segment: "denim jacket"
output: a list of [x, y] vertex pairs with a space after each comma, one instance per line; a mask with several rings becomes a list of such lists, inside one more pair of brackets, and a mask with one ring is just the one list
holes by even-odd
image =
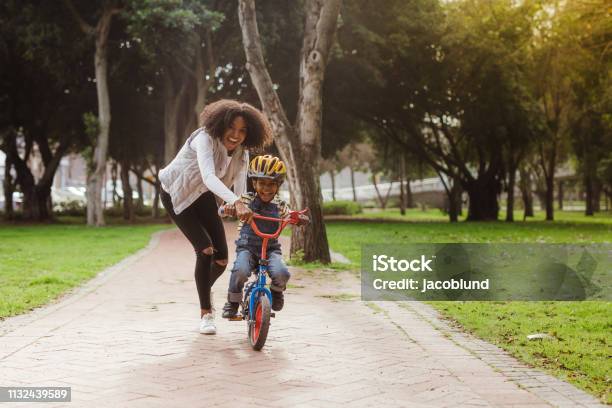
[[[265, 216], [277, 218], [282, 218], [287, 216], [290, 210], [286, 203], [276, 196], [272, 201], [265, 203], [255, 193], [249, 193], [241, 195], [241, 201], [247, 205], [253, 212]], [[243, 250], [248, 250], [256, 256], [260, 256], [263, 238], [257, 236], [249, 223], [240, 222], [238, 226], [239, 232], [239, 237], [235, 242], [237, 252]], [[255, 220], [256, 224], [262, 233], [273, 233], [280, 227], [278, 222], [262, 220]], [[280, 252], [281, 248], [280, 244], [277, 239], [269, 239], [267, 249], [269, 252], [276, 251]]]

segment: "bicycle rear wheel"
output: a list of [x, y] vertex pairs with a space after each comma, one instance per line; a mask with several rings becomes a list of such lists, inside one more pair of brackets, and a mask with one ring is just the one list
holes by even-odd
[[271, 307], [269, 299], [265, 294], [261, 294], [255, 304], [254, 311], [254, 321], [249, 324], [249, 338], [252, 348], [257, 351], [261, 350], [265, 343], [267, 336], [270, 323]]

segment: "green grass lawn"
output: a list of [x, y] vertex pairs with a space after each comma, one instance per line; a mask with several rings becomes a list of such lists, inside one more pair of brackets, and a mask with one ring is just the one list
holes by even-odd
[[147, 245], [153, 232], [170, 227], [169, 224], [114, 225], [100, 228], [87, 227], [81, 223], [76, 225], [77, 219], [63, 219], [61, 223], [37, 225], [0, 224], [0, 319], [21, 313], [46, 303], [68, 290], [80, 284], [105, 268], [114, 264]]
[[377, 219], [391, 220], [404, 221], [409, 220], [413, 222], [422, 221], [433, 221], [448, 222], [448, 216], [438, 209], [428, 209], [422, 210], [417, 208], [407, 209], [405, 215], [402, 216], [398, 208], [391, 208], [389, 209], [381, 210], [377, 209], [373, 210], [369, 209], [364, 209], [364, 212], [355, 216], [360, 218]]
[[[349, 221], [336, 221], [326, 222], [328, 237], [333, 250], [342, 254], [352, 261], [354, 267], [359, 268], [361, 245], [375, 243], [380, 244], [413, 243], [420, 242], [424, 243], [469, 242], [475, 243], [484, 242], [505, 242], [509, 243], [520, 242], [576, 243], [595, 242], [612, 242], [612, 214], [599, 214], [594, 218], [574, 213], [565, 213], [557, 212], [557, 221], [549, 222], [540, 220], [518, 221], [513, 223], [499, 222], [467, 222], [449, 223], [446, 217], [435, 220], [426, 221], [421, 218], [414, 219], [409, 214], [401, 218], [401, 222], [375, 222], [361, 223]], [[400, 217], [398, 209], [395, 215], [391, 210], [384, 213], [386, 217], [395, 220], [395, 216]], [[377, 218], [374, 214], [370, 213], [370, 218]]]
[[[608, 403], [612, 403], [612, 348], [610, 341], [612, 330], [612, 304], [608, 302], [432, 302], [444, 315], [460, 324], [468, 331], [502, 347], [520, 359], [550, 372], [598, 396]], [[555, 222], [543, 222], [543, 213], [537, 213], [535, 217], [525, 222], [519, 221], [512, 223], [498, 222], [448, 223], [446, 217], [437, 210], [427, 210], [429, 220], [421, 214], [413, 217], [411, 211], [405, 216], [399, 215], [399, 210], [387, 210], [381, 214], [367, 213], [365, 217], [401, 220], [406, 222], [354, 222], [342, 221], [326, 223], [329, 242], [333, 250], [341, 253], [351, 260], [353, 269], [360, 269], [361, 245], [374, 243], [391, 244], [425, 242], [538, 242], [561, 243], [612, 242], [612, 214], [599, 213], [594, 217], [585, 217], [582, 213], [566, 212], [557, 212]], [[526, 335], [541, 332], [554, 335], [557, 339], [544, 341], [527, 341]]]
[[[365, 209], [363, 213], [354, 216], [361, 218], [387, 220], [409, 222], [417, 222], [421, 221], [430, 222], [434, 221], [443, 222], [448, 222], [449, 216], [438, 209], [426, 209], [424, 210], [416, 208], [407, 209], [405, 215], [401, 215], [399, 208], [391, 208], [383, 210], [375, 209], [377, 210]], [[612, 224], [612, 212], [603, 212], [597, 213], [593, 216], [586, 217], [582, 211], [564, 211], [554, 210], [555, 221], [562, 221], [564, 222], [573, 221], [581, 223], [605, 223]], [[514, 212], [514, 218], [517, 223], [529, 223], [543, 221], [545, 220], [545, 211], [535, 211], [534, 217], [529, 217], [523, 222], [523, 213], [521, 209]], [[506, 219], [506, 211], [500, 211], [499, 218], [500, 222]], [[458, 219], [463, 222], [467, 216], [467, 211], [464, 210], [463, 214]]]
[[[434, 306], [450, 319], [455, 321], [477, 336], [500, 346], [518, 358], [534, 366], [543, 368], [559, 378], [568, 381], [589, 392], [600, 397], [605, 402], [612, 403], [610, 392], [612, 367], [610, 336], [612, 329], [612, 307], [610, 302], [588, 302], [431, 302]], [[555, 337], [551, 340], [528, 341], [526, 336], [535, 333], [545, 333]]]

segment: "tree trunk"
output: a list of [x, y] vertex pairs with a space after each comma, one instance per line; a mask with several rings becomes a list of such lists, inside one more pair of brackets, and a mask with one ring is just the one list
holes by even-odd
[[320, 261], [324, 263], [330, 263], [329, 247], [321, 209], [321, 190], [318, 175], [321, 156], [322, 86], [329, 53], [334, 38], [341, 1], [337, 0], [322, 1], [305, 0], [305, 20], [303, 44], [301, 54], [298, 111], [295, 126], [291, 125], [282, 106], [264, 62], [262, 44], [258, 31], [254, 0], [239, 0], [239, 15], [243, 44], [247, 62], [246, 67], [260, 99], [264, 112], [270, 121], [276, 136], [275, 141], [282, 158], [288, 165], [288, 178], [291, 194], [291, 205], [295, 208], [310, 207], [312, 223], [306, 228], [292, 228], [291, 251], [292, 256], [302, 251], [304, 261]]
[[414, 208], [414, 202], [410, 184], [411, 182], [411, 178], [407, 177], [405, 181], [406, 199], [406, 207], [409, 208]]
[[51, 198], [51, 186], [47, 185], [34, 185], [31, 192], [29, 193], [30, 199], [29, 218], [38, 221], [46, 221], [52, 219], [52, 212], [50, 208]]
[[113, 161], [111, 169], [112, 194], [112, 199], [113, 207], [116, 207], [119, 203], [118, 195], [117, 190], [117, 179], [118, 175], [117, 162]]
[[564, 190], [564, 182], [563, 180], [559, 180], [558, 183], [558, 198], [557, 196], [558, 202], [558, 208], [559, 210], [563, 210]]
[[154, 186], [154, 197], [152, 205], [152, 217], [155, 219], [159, 217], [159, 211], [160, 191], [160, 187], [159, 182], [156, 182]]
[[385, 195], [385, 197], [382, 196], [378, 187], [377, 178], [376, 174], [372, 174], [372, 178], [373, 184], [375, 188], [380, 205], [383, 210], [387, 208], [386, 207], [390, 194], [392, 187], [392, 181]]
[[330, 170], [331, 183], [332, 191], [332, 200], [335, 201], [336, 201], [335, 192], [335, 172], [332, 168], [332, 170]]
[[385, 205], [382, 195], [381, 195], [379, 190], [377, 181], [377, 177], [375, 173], [373, 173], [372, 176], [372, 182], [374, 186], [377, 197], [378, 200], [381, 208], [384, 209]]
[[594, 216], [593, 199], [593, 181], [591, 175], [589, 171], [585, 171], [584, 179], [585, 193], [585, 216]]
[[545, 184], [544, 201], [547, 221], [554, 221], [554, 179], [556, 167], [556, 163], [558, 152], [558, 145], [557, 134], [555, 134], [548, 152], [545, 152], [543, 145], [540, 145], [540, 165], [542, 169]]
[[400, 207], [400, 212], [401, 216], [406, 214], [406, 202], [404, 184], [404, 180], [400, 179], [400, 197], [399, 201]]
[[534, 217], [533, 200], [533, 195], [531, 185], [531, 175], [529, 171], [523, 168], [519, 170], [520, 175], [519, 190], [520, 188], [524, 209], [524, 220], [528, 217]]
[[34, 194], [34, 218], [40, 221], [45, 221], [53, 218], [52, 198], [51, 194], [54, 177], [61, 162], [63, 156], [67, 150], [69, 145], [68, 139], [64, 138], [60, 141], [59, 145], [54, 152], [51, 151], [46, 134], [41, 133], [37, 135], [36, 141], [39, 147], [45, 168], [42, 176], [38, 181], [35, 187]]
[[125, 161], [120, 164], [120, 175], [122, 184], [123, 198], [123, 219], [132, 222], [134, 219], [133, 192], [130, 182], [129, 175], [129, 164]]
[[351, 185], [353, 196], [353, 201], [356, 202], [357, 202], [357, 197], [355, 183], [354, 174], [354, 170], [352, 166], [349, 166], [350, 173]]
[[161, 185], [159, 181], [158, 174], [160, 166], [159, 163], [154, 163], [154, 170], [155, 171], [151, 170], [155, 177], [153, 185], [154, 189], [154, 196], [152, 206], [152, 212], [151, 214], [153, 218], [158, 218], [160, 214], [159, 215], [159, 211], [160, 195]]
[[144, 207], [144, 199], [143, 192], [142, 179], [141, 177], [137, 177], [136, 186], [137, 188], [138, 198], [137, 202], [136, 207], [138, 210], [142, 210]]
[[6, 154], [5, 159], [5, 167], [3, 185], [4, 196], [5, 200], [5, 204], [4, 213], [5, 219], [10, 220], [14, 217], [14, 205], [13, 200], [14, 186], [11, 173], [12, 163], [9, 154]]
[[87, 194], [88, 198], [88, 225], [100, 226], [105, 225], [102, 197], [102, 191], [104, 187], [104, 177], [106, 170], [106, 165], [108, 149], [111, 118], [110, 102], [107, 79], [108, 75], [107, 58], [107, 42], [113, 13], [109, 9], [105, 9], [96, 28], [96, 50], [94, 59], [98, 106], [98, 119], [99, 131], [95, 150], [93, 163], [94, 171], [89, 177], [88, 188], [94, 188], [93, 192]]
[[113, 15], [122, 10], [109, 2], [105, 2], [98, 21], [95, 28], [86, 23], [78, 13], [71, 0], [64, 0], [64, 2], [83, 32], [87, 35], [93, 35], [95, 40], [95, 50], [94, 61], [96, 85], [98, 108], [98, 133], [91, 168], [87, 177], [87, 224], [91, 226], [101, 226], [105, 224], [103, 211], [102, 192], [104, 185], [109, 139], [109, 134], [111, 119], [110, 101], [108, 88], [107, 43]]
[[499, 182], [492, 177], [483, 177], [469, 181], [465, 183], [465, 190], [467, 191], [469, 198], [468, 214], [467, 221], [493, 221], [498, 219], [499, 205], [497, 198], [499, 190]]
[[514, 213], [514, 192], [516, 176], [516, 169], [512, 168], [509, 172], [508, 176], [507, 197], [506, 220], [508, 222], [513, 222], [514, 220], [513, 211]]
[[23, 194], [23, 213], [25, 219], [37, 221], [46, 221], [51, 219], [53, 215], [52, 210], [51, 189], [54, 176], [60, 163], [62, 157], [68, 146], [67, 140], [62, 140], [54, 153], [49, 150], [46, 138], [41, 140], [38, 134], [39, 138], [37, 142], [43, 158], [44, 168], [44, 172], [40, 179], [36, 182], [32, 173], [27, 165], [28, 155], [26, 155], [25, 159], [21, 159], [14, 144], [10, 146], [10, 150], [7, 150], [7, 157], [13, 165], [17, 174], [17, 181]]
[[[324, 263], [330, 263], [329, 253], [329, 249], [322, 212], [320, 183], [315, 175], [319, 173], [309, 165], [309, 160], [301, 161], [301, 165], [299, 170], [303, 176], [298, 179], [299, 185], [293, 191], [297, 190], [301, 192], [301, 205], [299, 201], [297, 208], [304, 208], [308, 207], [310, 210], [311, 222], [306, 228], [292, 228], [292, 254], [297, 254], [303, 252], [305, 261], [310, 262], [319, 260]], [[322, 220], [317, 222], [314, 220]]]
[[96, 225], [96, 198], [95, 191], [98, 185], [97, 181], [94, 178], [91, 174], [87, 174], [86, 186], [86, 213], [87, 225]]
[[400, 181], [400, 214], [405, 216], [406, 212], [406, 198], [404, 186], [405, 176], [405, 162], [403, 154], [400, 159], [399, 171]]
[[461, 197], [462, 191], [460, 183], [454, 180], [450, 190], [450, 194], [448, 194], [449, 204], [449, 219], [451, 223], [458, 222], [458, 218], [460, 214], [461, 210]]
[[91, 226], [101, 226], [105, 224], [103, 211], [102, 192], [106, 167], [109, 139], [109, 134], [111, 119], [110, 101], [109, 97], [108, 84], [107, 44], [112, 18], [119, 10], [110, 3], [106, 3], [95, 28], [91, 27], [81, 18], [70, 0], [65, 0], [65, 2], [85, 34], [93, 34], [95, 39], [95, 50], [94, 61], [98, 110], [98, 126], [99, 130], [94, 151], [91, 169], [88, 173], [87, 180], [87, 224]]
[[380, 192], [378, 188], [376, 174], [374, 173], [372, 173], [372, 183], [374, 186], [378, 201], [381, 207], [382, 207], [382, 198]]
[[184, 92], [187, 88], [182, 84], [180, 92], [176, 92], [170, 72], [167, 72], [164, 78], [164, 163], [167, 165], [174, 158], [178, 151], [179, 143], [179, 118], [182, 99]]
[[546, 218], [547, 221], [554, 221], [554, 173], [550, 175], [547, 175], [545, 180], [546, 184], [545, 198]]
[[25, 154], [23, 160], [20, 156], [17, 147], [16, 132], [12, 132], [6, 136], [6, 152], [7, 158], [12, 162], [16, 175], [15, 186], [19, 186], [22, 193], [22, 201], [21, 208], [24, 219], [31, 219], [31, 211], [33, 198], [31, 193], [35, 184], [34, 178], [27, 164], [32, 150], [32, 138], [26, 138]]
[[601, 207], [600, 203], [601, 199], [601, 194], [602, 190], [600, 181], [595, 177], [597, 176], [593, 177], [593, 192], [592, 196], [593, 200], [593, 212], [597, 212], [601, 211]]

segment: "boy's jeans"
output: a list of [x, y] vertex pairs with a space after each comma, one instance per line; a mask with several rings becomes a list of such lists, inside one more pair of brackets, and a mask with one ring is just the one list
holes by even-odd
[[[248, 279], [252, 270], [258, 266], [258, 257], [254, 255], [247, 249], [238, 249], [233, 267], [231, 273], [230, 279], [228, 301], [238, 303], [242, 301], [242, 290], [245, 283]], [[278, 291], [284, 291], [290, 276], [288, 269], [282, 259], [282, 254], [278, 251], [273, 251], [268, 253], [268, 269], [272, 281], [270, 286], [271, 290]]]

